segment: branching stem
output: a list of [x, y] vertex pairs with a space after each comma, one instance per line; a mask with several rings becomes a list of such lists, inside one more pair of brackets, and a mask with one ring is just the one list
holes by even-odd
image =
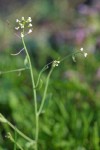
[[24, 41], [24, 37], [22, 37], [22, 41], [26, 54], [28, 60], [30, 71], [31, 78], [32, 82], [33, 92], [34, 98], [35, 112], [36, 128], [35, 133], [36, 131], [35, 136], [35, 141], [36, 143], [35, 150], [38, 150], [38, 118], [37, 111], [38, 113], [37, 101], [36, 90], [35, 86], [36, 87], [35, 85], [34, 76], [32, 68], [32, 66], [29, 54], [26, 46]]
[[45, 102], [46, 96], [47, 91], [49, 82], [50, 76], [54, 68], [52, 65], [52, 68], [50, 70], [46, 80], [46, 83], [44, 91], [43, 96], [40, 107], [38, 113], [39, 116], [41, 113]]

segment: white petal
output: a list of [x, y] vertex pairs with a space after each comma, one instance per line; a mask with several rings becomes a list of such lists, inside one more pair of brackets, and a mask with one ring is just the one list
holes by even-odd
[[23, 20], [25, 20], [23, 16], [22, 19]]
[[19, 19], [16, 19], [16, 22], [19, 22]]
[[79, 49], [82, 51], [83, 51], [83, 48]]
[[87, 57], [88, 54], [86, 53], [84, 53], [84, 57]]
[[32, 29], [29, 29], [28, 34], [32, 33]]
[[30, 22], [29, 27], [32, 27], [32, 24]]
[[20, 29], [18, 28], [20, 27], [15, 27], [16, 30]]
[[27, 21], [29, 22], [32, 22], [31, 16], [30, 18], [29, 16]]

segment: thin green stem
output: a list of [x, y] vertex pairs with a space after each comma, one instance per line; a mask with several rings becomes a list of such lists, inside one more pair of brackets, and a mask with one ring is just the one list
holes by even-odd
[[[45, 101], [47, 91], [48, 87], [48, 85], [51, 73], [52, 73], [54, 67], [52, 67], [47, 77], [46, 83], [43, 96], [39, 110], [37, 113], [36, 122], [37, 122], [37, 126], [36, 139], [38, 139], [39, 127], [39, 116], [42, 111]], [[38, 144], [36, 144], [36, 150], [38, 150]], [[46, 66], [46, 68], [47, 68], [47, 67]]]
[[35, 146], [35, 150], [38, 150], [38, 142], [39, 130], [39, 118], [38, 113], [37, 111], [36, 118], [36, 131], [35, 138], [36, 142]]
[[44, 66], [40, 72], [37, 80], [36, 87], [34, 88], [37, 88], [40, 82], [40, 78], [43, 72], [49, 68], [48, 65], [50, 64], [48, 64]]
[[15, 131], [21, 136], [25, 139], [30, 142], [36, 142], [34, 141], [24, 134], [12, 124], [0, 113], [0, 122], [5, 123], [6, 123]]
[[14, 130], [21, 136], [25, 139], [30, 142], [34, 142], [34, 143], [36, 142], [24, 134], [18, 129], [13, 125], [6, 119], [8, 125]]
[[14, 150], [18, 149], [17, 148], [16, 144], [17, 145], [16, 143], [18, 142], [16, 142], [17, 140], [17, 132], [15, 130], [14, 142]]
[[65, 56], [65, 57], [60, 60], [60, 62], [64, 61], [65, 59], [71, 56], [73, 56], [79, 53], [82, 54], [84, 53], [82, 52], [76, 51], [78, 52], [74, 52], [70, 54]]
[[17, 69], [5, 71], [0, 71], [0, 75], [3, 74], [9, 73], [18, 72], [24, 71], [30, 68], [19, 68], [21, 69]]
[[30, 69], [30, 73], [32, 82], [33, 90], [34, 99], [35, 111], [35, 116], [36, 124], [36, 128], [35, 133], [36, 131], [35, 136], [36, 145], [35, 150], [38, 150], [37, 146], [38, 144], [38, 118], [37, 111], [38, 113], [37, 100], [36, 91], [34, 77], [32, 67], [32, 66], [29, 54], [24, 41], [24, 39], [22, 36], [22, 42], [26, 53], [29, 64]]
[[20, 150], [24, 150], [23, 149], [20, 145], [19, 143], [18, 145], [18, 143], [12, 136], [10, 132], [5, 136], [11, 140], [11, 142], [15, 143], [14, 144], [14, 150], [17, 150], [17, 146]]
[[43, 96], [40, 107], [38, 113], [38, 115], [40, 115], [42, 111], [45, 101], [47, 91], [49, 82], [50, 76], [54, 68], [52, 65], [51, 71], [50, 69], [48, 76], [47, 77], [47, 78], [45, 87]]

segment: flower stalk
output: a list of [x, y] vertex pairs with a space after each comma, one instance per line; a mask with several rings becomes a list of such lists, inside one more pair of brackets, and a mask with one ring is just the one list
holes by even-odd
[[31, 78], [32, 82], [33, 92], [34, 98], [35, 112], [35, 117], [36, 123], [35, 121], [36, 125], [36, 128], [35, 133], [36, 131], [35, 135], [35, 139], [36, 145], [35, 147], [37, 147], [34, 149], [38, 150], [38, 146], [37, 148], [38, 142], [38, 122], [39, 118], [38, 120], [38, 114], [37, 101], [36, 90], [35, 85], [34, 76], [32, 68], [32, 65], [29, 54], [24, 41], [24, 37], [22, 35], [22, 41], [26, 54], [28, 60], [30, 71]]

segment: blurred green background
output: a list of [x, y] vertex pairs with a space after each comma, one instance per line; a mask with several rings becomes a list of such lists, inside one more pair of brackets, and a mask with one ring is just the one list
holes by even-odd
[[[84, 51], [88, 53], [88, 57], [84, 59], [82, 55], [78, 55], [76, 59], [76, 64], [70, 57], [61, 63], [54, 71], [51, 78], [44, 108], [45, 113], [41, 114], [40, 121], [39, 150], [100, 150], [100, 0], [32, 0], [9, 0], [1, 0], [0, 3], [0, 72], [9, 70], [22, 68], [24, 64], [25, 53], [23, 52], [17, 56], [13, 56], [10, 54], [19, 52], [23, 47], [20, 39], [16, 36], [16, 32], [14, 29], [16, 25], [15, 20], [19, 19], [23, 16], [26, 18], [30, 16], [33, 21], [33, 30], [32, 34], [27, 36], [25, 40], [30, 54], [36, 79], [40, 70], [41, 70], [43, 66], [54, 59], [63, 58], [64, 56], [72, 53], [72, 51], [76, 51], [83, 47]], [[28, 70], [27, 71], [5, 74], [0, 74], [0, 111], [5, 117], [26, 134], [30, 137], [33, 137], [35, 129], [34, 109], [32, 93], [32, 88], [30, 76]], [[10, 140], [5, 137], [9, 131], [14, 136], [13, 130], [6, 125], [0, 123], [0, 150], [13, 150], [14, 145]], [[17, 134], [17, 140], [25, 150], [30, 150], [32, 149], [27, 147], [27, 143]], [[38, 90], [38, 103], [40, 103], [43, 90], [43, 88]], [[42, 75], [43, 85], [44, 85], [48, 70]]]

